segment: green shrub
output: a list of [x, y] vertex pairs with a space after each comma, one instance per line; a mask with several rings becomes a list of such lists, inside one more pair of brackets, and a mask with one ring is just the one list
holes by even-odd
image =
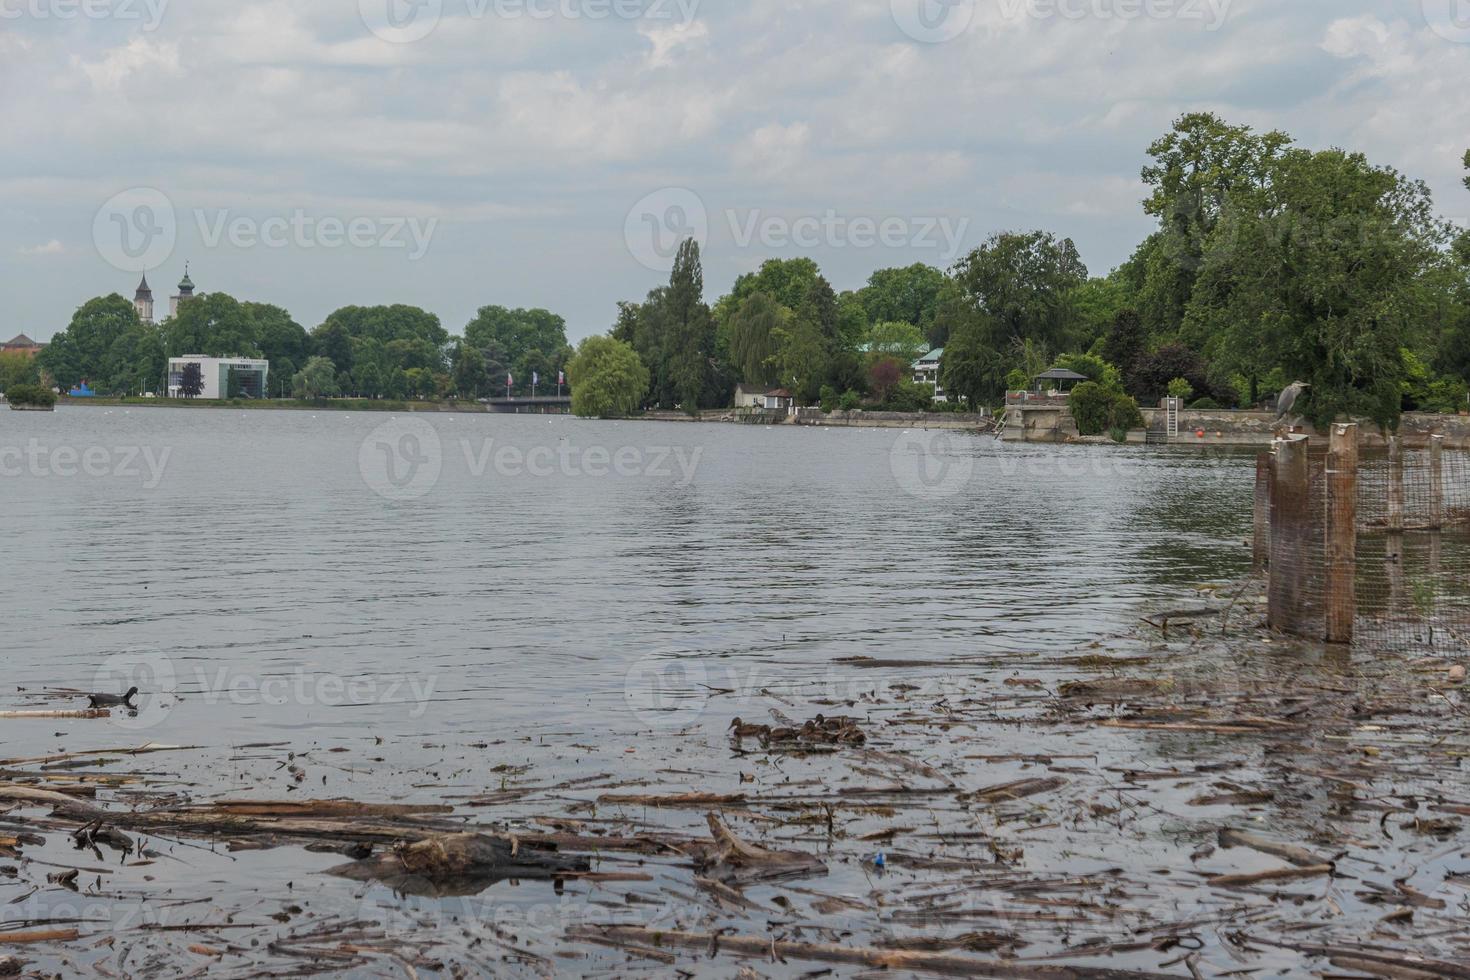
[[824, 385], [820, 390], [820, 403], [822, 411], [829, 414], [837, 410], [839, 397], [835, 389], [829, 385]]
[[891, 390], [883, 406], [886, 411], [909, 413], [926, 412], [933, 406], [933, 388], [928, 385], [907, 380], [900, 380]]
[[57, 395], [49, 389], [38, 385], [21, 384], [10, 386], [6, 393], [6, 399], [10, 404], [44, 407], [54, 407], [57, 401]]
[[1177, 377], [1168, 382], [1167, 393], [1169, 397], [1187, 401], [1194, 395], [1194, 386], [1184, 378]]
[[1129, 429], [1118, 427], [1114, 427], [1109, 430], [1109, 437], [1116, 443], [1123, 444], [1127, 442], [1128, 433]]
[[1220, 410], [1222, 407], [1212, 398], [1208, 397], [1204, 397], [1190, 404], [1188, 408], [1192, 410]]
[[1079, 431], [1082, 435], [1099, 435], [1107, 428], [1111, 413], [1112, 395], [1097, 382], [1085, 382], [1077, 385], [1073, 390], [1069, 398], [1070, 409]]
[[1099, 435], [1114, 429], [1126, 431], [1143, 427], [1143, 419], [1136, 402], [1132, 397], [1110, 390], [1095, 382], [1083, 382], [1074, 389], [1069, 400], [1072, 413], [1080, 434], [1088, 436]]
[[839, 405], [842, 411], [852, 411], [858, 409], [862, 403], [862, 396], [855, 390], [849, 389], [842, 394], [839, 400]]
[[1112, 401], [1112, 409], [1110, 419], [1110, 428], [1120, 428], [1129, 431], [1143, 428], [1145, 423], [1137, 402], [1134, 398], [1121, 393], [1114, 393]]

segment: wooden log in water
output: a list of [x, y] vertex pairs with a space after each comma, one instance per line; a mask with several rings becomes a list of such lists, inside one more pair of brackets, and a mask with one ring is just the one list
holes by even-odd
[[629, 926], [583, 926], [570, 928], [566, 935], [575, 940], [627, 943], [642, 948], [678, 947], [713, 956], [723, 951], [736, 955], [858, 965], [901, 972], [912, 971], [1014, 980], [1164, 980], [1168, 975], [1143, 971], [982, 959], [970, 956], [821, 943], [782, 941], [766, 936], [721, 935]]

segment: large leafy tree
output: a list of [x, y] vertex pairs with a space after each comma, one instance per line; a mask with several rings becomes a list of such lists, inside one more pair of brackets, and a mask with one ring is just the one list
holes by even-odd
[[991, 342], [992, 328], [980, 318], [974, 317], [963, 321], [950, 333], [941, 367], [943, 387], [953, 396], [961, 397], [973, 408], [998, 402], [1004, 395], [1006, 367], [1004, 359]]
[[334, 397], [340, 394], [335, 367], [329, 359], [319, 356], [314, 356], [309, 359], [301, 371], [297, 373], [293, 379], [294, 398], [311, 400]]
[[934, 267], [920, 263], [905, 267], [884, 269], [874, 272], [858, 296], [871, 323], [902, 322], [910, 324], [927, 335], [933, 327], [937, 311], [939, 294], [946, 280], [944, 273]]
[[573, 411], [579, 416], [593, 418], [624, 417], [633, 413], [640, 407], [651, 380], [650, 372], [631, 345], [611, 337], [592, 337], [582, 342], [568, 368], [572, 389]]
[[212, 293], [181, 304], [177, 315], [166, 321], [163, 326], [168, 352], [171, 356], [196, 355], [207, 357], [243, 356], [256, 357], [263, 356], [259, 344], [258, 325], [248, 305], [225, 293]]
[[768, 385], [774, 384], [780, 375], [776, 360], [778, 337], [788, 328], [792, 313], [784, 307], [769, 293], [758, 291], [746, 297], [729, 320], [729, 342], [730, 354], [744, 381], [751, 384]]
[[887, 356], [896, 358], [907, 366], [928, 350], [924, 334], [916, 325], [903, 321], [887, 321], [873, 324], [867, 335], [867, 349], [870, 357]]
[[419, 308], [401, 305], [368, 307], [348, 306], [335, 311], [312, 332], [311, 353], [331, 360], [339, 374], [339, 385], [350, 390], [360, 390], [362, 369], [371, 364], [385, 379], [386, 392], [394, 397], [404, 397], [406, 390], [395, 393], [393, 388], [405, 386], [408, 370], [421, 370], [437, 376], [447, 370], [448, 335], [437, 316]]
[[1308, 409], [1321, 425], [1344, 415], [1364, 415], [1389, 428], [1398, 425], [1405, 371], [1401, 348], [1423, 345], [1427, 317], [1425, 279], [1442, 260], [1450, 229], [1434, 215], [1428, 188], [1387, 168], [1373, 166], [1360, 153], [1290, 149], [1274, 161], [1266, 186], [1233, 191], [1205, 248], [1199, 283], [1189, 309], [1195, 331], [1209, 337], [1218, 364], [1254, 377], [1272, 365], [1313, 386]]
[[511, 309], [500, 306], [487, 306], [480, 309], [464, 331], [464, 348], [478, 351], [488, 370], [502, 378], [507, 372], [515, 377], [518, 389], [530, 391], [534, 376], [539, 375], [544, 383], [564, 368], [572, 353], [566, 337], [566, 323], [562, 317], [544, 309]]
[[14, 386], [37, 385], [40, 381], [39, 366], [32, 355], [24, 352], [0, 352], [0, 393]]
[[1262, 188], [1269, 182], [1273, 163], [1292, 141], [1286, 134], [1276, 131], [1258, 135], [1248, 126], [1231, 125], [1212, 113], [1199, 112], [1182, 115], [1167, 133], [1147, 149], [1152, 162], [1143, 168], [1142, 178], [1153, 190], [1144, 203], [1145, 212], [1159, 220], [1159, 230], [1144, 243], [1135, 259], [1138, 264], [1138, 306], [1151, 335], [1166, 335], [1176, 331], [1183, 320], [1207, 244], [1233, 195]]
[[286, 309], [268, 304], [246, 302], [242, 304], [243, 311], [254, 321], [256, 344], [263, 358], [269, 361], [272, 376], [285, 380], [293, 377], [310, 356], [311, 339], [304, 327], [295, 321]]
[[690, 238], [680, 245], [668, 285], [652, 292], [633, 322], [634, 348], [651, 368], [653, 401], [665, 408], [681, 407], [690, 414], [717, 397], [714, 391], [715, 356], [717, 342], [714, 318], [703, 298], [704, 282], [699, 244]]
[[1067, 342], [1074, 326], [1073, 293], [1089, 276], [1073, 242], [1039, 230], [1025, 233], [1000, 232], [960, 261], [953, 272], [975, 310], [983, 314], [994, 330], [993, 345], [1002, 350], [1013, 343], [1030, 341], [1056, 348]]
[[[107, 390], [110, 386], [108, 376], [116, 368], [111, 359], [114, 347], [124, 336], [142, 329], [134, 305], [119, 294], [91, 299], [77, 310], [67, 328], [53, 338], [50, 344], [37, 355], [39, 365], [60, 387], [69, 388], [85, 379]], [[162, 377], [163, 365], [159, 363], [157, 376]]]

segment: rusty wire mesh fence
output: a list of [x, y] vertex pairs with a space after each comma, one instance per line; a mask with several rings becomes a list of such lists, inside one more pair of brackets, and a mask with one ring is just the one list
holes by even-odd
[[1305, 444], [1278, 444], [1274, 453], [1264, 455], [1257, 472], [1257, 558], [1269, 567], [1270, 622], [1274, 628], [1303, 637], [1349, 642], [1368, 649], [1441, 653], [1470, 650], [1470, 454], [1440, 448], [1336, 454], [1309, 450]]

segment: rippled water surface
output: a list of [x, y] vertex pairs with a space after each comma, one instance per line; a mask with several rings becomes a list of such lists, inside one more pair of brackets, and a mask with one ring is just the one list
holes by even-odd
[[[1141, 602], [1241, 572], [1248, 557], [1250, 458], [1097, 447], [1000, 446], [988, 437], [918, 431], [591, 422], [562, 418], [455, 415], [396, 417], [362, 413], [94, 408], [0, 415], [5, 511], [11, 546], [4, 574], [6, 682], [30, 693], [52, 688], [99, 689], [129, 670], [178, 694], [123, 722], [151, 740], [211, 746], [327, 734], [505, 735], [570, 728], [636, 731], [658, 712], [731, 678], [793, 679], [833, 673], [833, 660], [856, 656], [943, 659], [1068, 649], [1134, 622]], [[51, 732], [7, 732], [7, 740], [51, 748]]]

